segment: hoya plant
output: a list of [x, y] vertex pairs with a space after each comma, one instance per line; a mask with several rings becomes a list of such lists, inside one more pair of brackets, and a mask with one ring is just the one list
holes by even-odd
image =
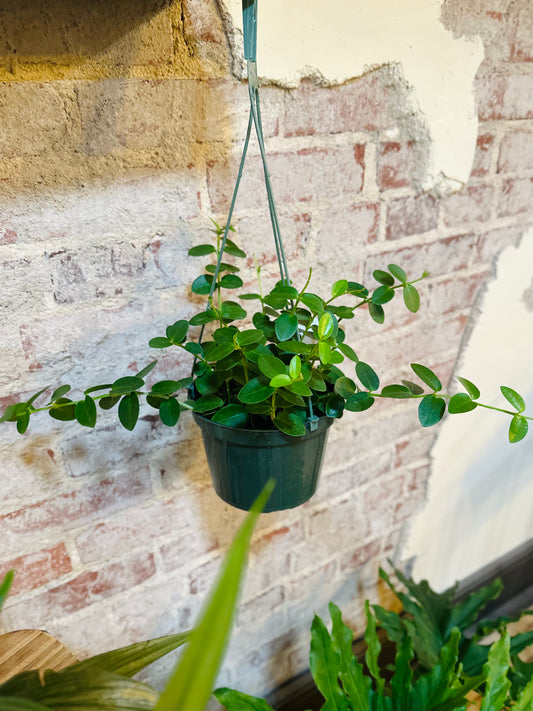
[[[23, 402], [9, 405], [0, 420], [15, 422], [19, 433], [25, 433], [32, 415], [44, 411], [57, 420], [75, 420], [84, 427], [95, 427], [99, 410], [117, 409], [120, 423], [131, 431], [139, 419], [141, 398], [159, 413], [160, 420], [167, 426], [175, 426], [184, 410], [190, 410], [227, 427], [277, 430], [298, 438], [314, 427], [319, 417], [340, 418], [347, 412], [362, 412], [382, 398], [417, 400], [419, 423], [425, 428], [439, 423], [447, 409], [450, 414], [466, 413], [480, 407], [505, 413], [510, 416], [509, 441], [518, 443], [527, 433], [530, 417], [526, 415], [524, 398], [507, 385], [500, 389], [509, 406], [499, 407], [481, 403], [479, 387], [465, 378], [458, 378], [463, 390], [452, 395], [444, 392], [438, 376], [426, 365], [411, 363], [413, 378], [382, 386], [376, 370], [361, 352], [365, 344], [347, 344], [345, 324], [359, 314], [380, 324], [385, 321], [385, 306], [400, 294], [408, 311], [417, 312], [421, 301], [416, 285], [427, 273], [412, 278], [396, 263], [373, 272], [374, 286], [367, 286], [343, 277], [335, 281], [326, 295], [313, 292], [311, 269], [305, 283], [299, 286], [283, 278], [267, 291], [263, 289], [260, 269], [257, 265], [258, 291], [239, 293], [243, 286], [237, 262], [247, 256], [227, 235], [230, 229], [215, 224], [215, 240], [189, 249], [189, 256], [212, 258], [192, 284], [192, 294], [206, 296], [207, 306], [188, 320], [180, 319], [167, 327], [164, 335], [155, 335], [148, 343], [153, 350], [174, 349], [187, 352], [191, 358], [191, 375], [186, 378], [157, 380], [147, 386], [147, 378], [158, 362], [154, 359], [138, 373], [89, 387], [73, 397], [70, 385], [64, 384], [52, 389], [45, 387]], [[251, 313], [243, 307], [250, 302], [257, 306]], [[226, 296], [236, 292], [240, 302]]]

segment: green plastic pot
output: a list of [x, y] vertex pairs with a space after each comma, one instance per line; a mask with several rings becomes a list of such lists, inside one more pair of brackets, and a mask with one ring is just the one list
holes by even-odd
[[249, 509], [269, 478], [276, 479], [276, 485], [264, 511], [269, 512], [294, 508], [304, 503], [315, 493], [324, 453], [328, 430], [333, 420], [326, 417], [319, 418], [317, 428], [300, 437], [291, 437], [277, 430], [251, 430], [234, 428], [219, 424], [193, 412], [194, 418], [201, 430], [214, 488], [219, 497], [234, 507], [245, 510]]

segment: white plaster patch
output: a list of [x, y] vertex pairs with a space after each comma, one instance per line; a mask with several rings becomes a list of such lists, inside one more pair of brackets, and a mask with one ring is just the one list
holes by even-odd
[[[478, 408], [475, 412], [451, 417], [444, 422], [433, 450], [433, 464], [428, 493], [428, 504], [412, 528], [405, 553], [415, 557], [414, 578], [428, 578], [435, 587], [442, 589], [465, 577], [533, 537], [533, 435], [513, 445], [508, 443], [507, 434], [510, 418], [502, 414]], [[529, 229], [518, 248], [509, 247], [501, 255], [497, 264], [497, 276], [489, 285], [483, 298], [480, 313], [456, 373], [471, 380], [481, 389], [481, 402], [510, 409], [499, 390], [499, 385], [506, 385], [520, 392], [529, 404], [525, 414], [530, 414], [533, 406], [533, 360], [531, 356], [531, 335], [533, 331], [533, 313], [530, 300], [533, 271], [533, 230]]]
[[[267, 0], [258, 4], [258, 72], [263, 79], [287, 86], [296, 86], [302, 77], [314, 77], [325, 83], [337, 84], [362, 75], [374, 68], [389, 64], [399, 65], [404, 78], [414, 90], [418, 110], [426, 123], [430, 139], [430, 153], [424, 188], [435, 188], [440, 192], [456, 189], [468, 179], [473, 159], [477, 133], [477, 119], [473, 89], [474, 76], [483, 58], [483, 47], [479, 37], [468, 39], [454, 37], [440, 22], [441, 0], [403, 0], [361, 0], [356, 3], [344, 0], [326, 5], [321, 0]], [[242, 0], [224, 0], [230, 20], [230, 38], [236, 56], [242, 56]]]

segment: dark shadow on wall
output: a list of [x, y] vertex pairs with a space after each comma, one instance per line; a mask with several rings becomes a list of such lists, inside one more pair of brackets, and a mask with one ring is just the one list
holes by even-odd
[[171, 0], [0, 0], [0, 56], [37, 56], [41, 58], [66, 54], [71, 55], [91, 56], [100, 52], [138, 25], [146, 21], [171, 4]]

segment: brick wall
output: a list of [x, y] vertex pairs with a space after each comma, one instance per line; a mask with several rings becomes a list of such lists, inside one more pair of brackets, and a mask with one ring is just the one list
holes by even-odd
[[[74, 20], [59, 13], [57, 37], [46, 33], [36, 57], [29, 19], [13, 13], [3, 17], [5, 46], [0, 48], [0, 311], [0, 404], [57, 381], [83, 386], [134, 372], [152, 359], [146, 342], [166, 324], [196, 311], [187, 291], [200, 260], [185, 259], [188, 248], [206, 238], [210, 216], [224, 221], [245, 126], [246, 88], [232, 78], [222, 27], [214, 5], [208, 0], [177, 1], [169, 5], [131, 2], [126, 32], [115, 32], [125, 8], [119, 3]], [[499, 250], [518, 241], [533, 219], [533, 72], [529, 2], [522, 0], [487, 18], [498, 25], [475, 83], [480, 120], [478, 146], [470, 180], [459, 193], [442, 198], [419, 192], [416, 177], [425, 151], [406, 131], [397, 111], [402, 99], [383, 69], [336, 88], [321, 88], [304, 81], [295, 91], [266, 87], [262, 93], [270, 166], [292, 278], [300, 285], [313, 264], [313, 290], [318, 292], [340, 277], [366, 281], [374, 268], [396, 261], [413, 276], [427, 268], [432, 274], [421, 288], [423, 305], [416, 317], [393, 304], [384, 328], [363, 317], [350, 328], [361, 356], [375, 364], [386, 379], [406, 375], [408, 362], [421, 361], [436, 368], [445, 382], [450, 377], [473, 306]], [[102, 416], [95, 432], [37, 417], [23, 438], [8, 424], [0, 429], [2, 471], [0, 572], [15, 566], [18, 580], [1, 620], [5, 629], [44, 627], [81, 655], [190, 626], [242, 515], [228, 507], [212, 492], [199, 432], [186, 416], [174, 430], [165, 427], [146, 411], [132, 434], [117, 426], [112, 415]], [[397, 402], [347, 416], [332, 428], [318, 494], [300, 509], [263, 516], [255, 538], [242, 603], [221, 681], [254, 693], [263, 692], [305, 667], [311, 616], [333, 598], [360, 631], [362, 600], [385, 596], [377, 584], [377, 567], [397, 551], [399, 540], [423, 501], [434, 431], [420, 431], [413, 405]], [[277, 278], [257, 149], [252, 147], [235, 218], [239, 242], [262, 262], [266, 280]], [[159, 372], [186, 375], [190, 363], [164, 355]], [[167, 659], [149, 671], [145, 678], [161, 685], [171, 664]]]

